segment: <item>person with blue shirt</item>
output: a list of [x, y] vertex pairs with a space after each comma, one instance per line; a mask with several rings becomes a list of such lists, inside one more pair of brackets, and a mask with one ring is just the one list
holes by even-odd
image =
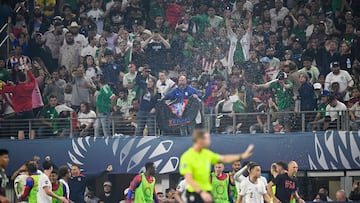
[[180, 76], [178, 80], [178, 87], [174, 89], [162, 98], [164, 100], [171, 100], [178, 99], [181, 101], [182, 101], [191, 97], [192, 96], [197, 99], [200, 98], [201, 98], [202, 94], [197, 90], [190, 85], [187, 84], [187, 80], [185, 76]]
[[114, 85], [115, 89], [115, 92], [119, 91], [118, 90], [120, 74], [124, 71], [122, 66], [121, 68], [118, 64], [114, 63], [114, 58], [113, 56], [114, 54], [112, 50], [105, 50], [104, 55], [104, 63], [100, 66], [104, 77], [105, 79], [105, 83], [110, 85], [110, 84]]

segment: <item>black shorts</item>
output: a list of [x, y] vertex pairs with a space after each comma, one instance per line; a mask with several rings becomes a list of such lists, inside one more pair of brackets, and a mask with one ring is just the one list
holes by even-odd
[[[30, 122], [29, 121], [30, 119], [34, 119], [34, 115], [32, 110], [28, 111], [27, 111], [16, 113], [16, 114], [15, 118], [17, 119], [16, 123], [16, 127], [17, 127], [19, 131], [28, 131], [29, 129]], [[32, 122], [32, 126], [34, 123], [35, 122]]]
[[204, 203], [204, 202], [201, 197], [200, 194], [193, 192], [186, 192], [187, 203]]

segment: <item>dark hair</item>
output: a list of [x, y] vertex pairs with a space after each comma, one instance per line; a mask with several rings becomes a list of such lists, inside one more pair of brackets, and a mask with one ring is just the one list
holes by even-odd
[[105, 85], [106, 84], [106, 80], [104, 76], [100, 76], [99, 80], [99, 84], [101, 84]]
[[53, 174], [57, 174], [58, 176], [58, 171], [54, 169], [54, 171], [53, 169], [51, 173]]
[[58, 170], [59, 179], [60, 178], [62, 178], [66, 176], [69, 172], [69, 167], [65, 165], [63, 166], [61, 166]]
[[0, 149], [0, 156], [7, 155], [9, 154], [9, 151], [6, 149]]
[[154, 163], [152, 162], [147, 162], [145, 165], [145, 167], [146, 171], [147, 171], [154, 167]]
[[37, 172], [38, 168], [36, 163], [32, 161], [29, 161], [26, 165], [27, 169], [30, 174], [32, 174], [36, 172]]
[[76, 168], [81, 169], [80, 165], [74, 163], [73, 162], [72, 167], [78, 167]]
[[43, 169], [46, 170], [51, 169], [49, 168], [53, 167], [53, 163], [50, 161], [44, 161], [42, 165]]
[[89, 113], [91, 109], [90, 108], [90, 104], [87, 102], [81, 102], [80, 105], [85, 105], [86, 111], [83, 113]]
[[276, 165], [282, 166], [281, 167], [285, 170], [287, 170], [288, 166], [286, 162], [282, 161], [278, 161], [277, 163], [276, 161]]
[[282, 23], [284, 27], [285, 25], [285, 19], [289, 19], [290, 21], [290, 26], [289, 24], [290, 29], [293, 29], [294, 27], [294, 22], [293, 18], [289, 15], [286, 15], [283, 20]]
[[250, 162], [248, 165], [248, 170], [251, 171], [255, 168], [255, 167], [260, 166], [260, 165], [253, 162]]

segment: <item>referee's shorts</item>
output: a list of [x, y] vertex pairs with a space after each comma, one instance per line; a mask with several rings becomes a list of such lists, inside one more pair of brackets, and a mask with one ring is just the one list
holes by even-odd
[[202, 199], [200, 195], [200, 194], [193, 192], [189, 192], [187, 191], [186, 193], [187, 203], [205, 203]]

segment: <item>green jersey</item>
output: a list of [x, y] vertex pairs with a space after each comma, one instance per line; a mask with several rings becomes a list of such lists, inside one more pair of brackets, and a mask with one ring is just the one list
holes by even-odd
[[110, 87], [108, 85], [104, 85], [100, 90], [100, 92], [98, 96], [97, 95], [96, 106], [99, 113], [109, 113], [111, 110], [111, 98], [114, 96], [112, 91]]
[[31, 178], [32, 178], [34, 182], [32, 187], [29, 193], [28, 200], [29, 203], [37, 203], [37, 199], [38, 185], [41, 174], [36, 174], [38, 175], [32, 175]]
[[279, 111], [283, 111], [292, 106], [293, 102], [292, 98], [293, 94], [293, 89], [292, 91], [293, 85], [293, 83], [289, 81], [287, 81], [287, 85], [289, 85], [292, 87], [288, 89], [287, 89], [277, 82], [273, 82], [270, 84], [270, 88], [272, 88], [277, 96], [278, 100], [278, 109]]
[[[53, 189], [53, 193], [60, 197], [63, 197], [65, 193], [64, 188], [64, 186], [62, 182], [58, 182], [60, 183], [56, 186], [55, 184], [52, 189]], [[52, 203], [61, 203], [63, 202], [54, 198], [52, 198]]]
[[229, 177], [226, 173], [227, 178], [223, 180], [219, 180], [216, 176], [215, 173], [212, 173], [211, 176], [212, 180], [212, 184], [213, 188], [212, 193], [214, 201], [214, 203], [229, 203], [229, 193], [228, 189], [229, 185]]
[[135, 199], [134, 203], [153, 203], [154, 201], [154, 190], [156, 181], [154, 177], [154, 179], [151, 184], [148, 182], [144, 173], [141, 174], [142, 179], [140, 184], [135, 190]]

